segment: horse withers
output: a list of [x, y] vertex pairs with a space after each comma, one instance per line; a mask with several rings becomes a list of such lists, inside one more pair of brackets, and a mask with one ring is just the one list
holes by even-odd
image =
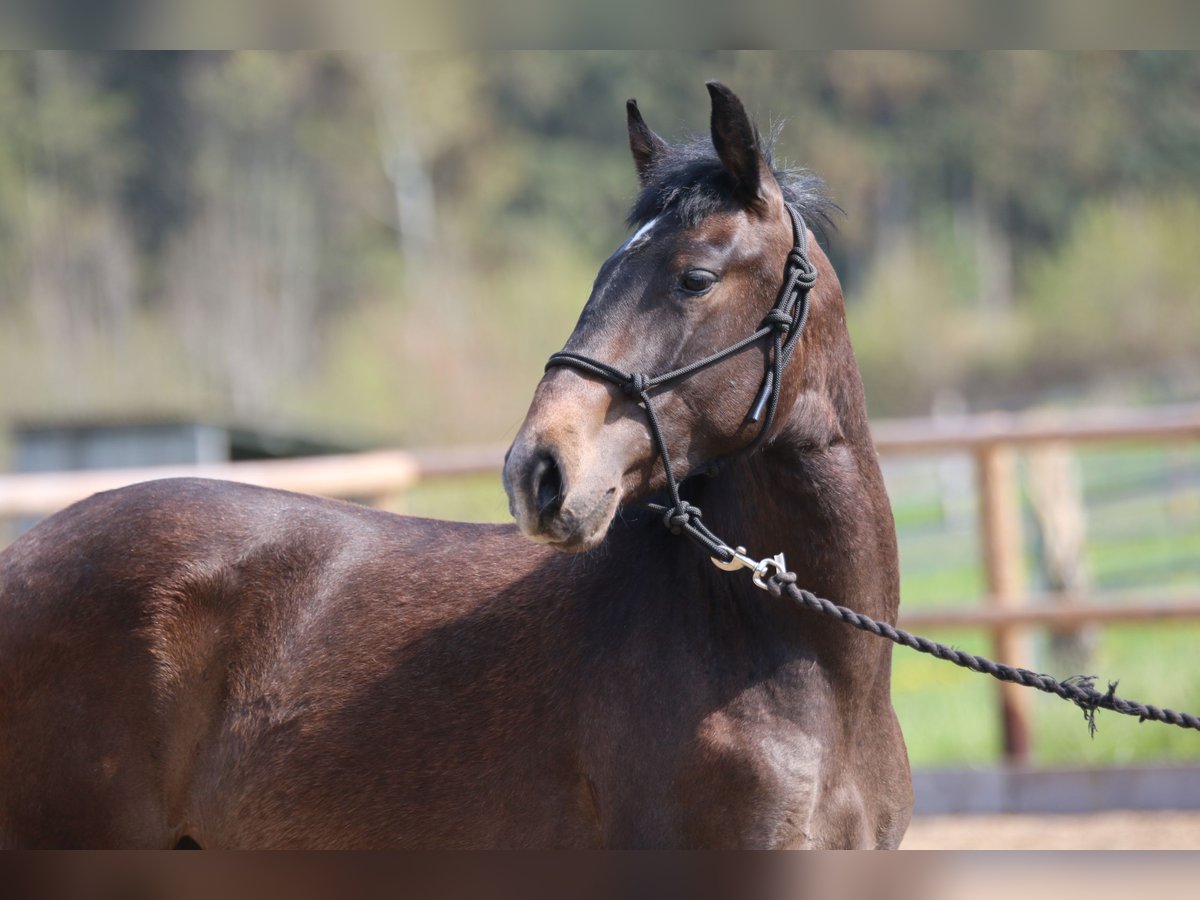
[[[758, 591], [744, 572], [721, 572], [641, 506], [677, 483], [712, 531], [764, 552], [782, 551], [803, 586], [891, 622], [899, 604], [894, 526], [869, 431], [837, 278], [819, 246], [808, 240], [814, 282], [794, 360], [773, 390], [776, 413], [769, 421], [746, 415], [777, 350], [765, 339], [644, 397], [573, 366], [548, 369], [505, 462], [504, 481], [517, 528], [404, 518], [346, 503], [222, 482], [187, 479], [150, 482], [95, 496], [47, 519], [0, 554], [0, 845], [19, 847], [895, 847], [906, 829], [912, 802], [907, 756], [890, 698], [891, 646]], [[633, 234], [604, 264], [566, 349], [626, 372], [666, 372], [753, 334], [772, 307], [794, 240], [791, 222], [818, 219], [829, 209], [815, 178], [775, 169], [739, 99], [712, 82], [712, 139], [669, 145], [649, 129], [631, 100], [628, 135], [642, 188], [629, 219]], [[660, 447], [646, 426], [649, 401], [660, 433]]]

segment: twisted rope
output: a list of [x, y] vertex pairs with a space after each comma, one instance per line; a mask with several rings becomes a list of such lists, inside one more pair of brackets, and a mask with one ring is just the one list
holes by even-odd
[[993, 661], [911, 633], [834, 603], [796, 586], [796, 574], [782, 571], [766, 579], [767, 590], [775, 597], [786, 596], [806, 608], [897, 644], [1005, 682], [1033, 688], [1072, 702], [1082, 710], [1092, 736], [1096, 732], [1095, 714], [1098, 709], [1105, 709], [1125, 715], [1138, 717], [1139, 721], [1152, 721], [1200, 731], [1200, 717], [1119, 697], [1115, 693], [1117, 682], [1111, 682], [1105, 692], [1094, 687], [1095, 676], [1076, 676], [1061, 681], [1047, 675]]

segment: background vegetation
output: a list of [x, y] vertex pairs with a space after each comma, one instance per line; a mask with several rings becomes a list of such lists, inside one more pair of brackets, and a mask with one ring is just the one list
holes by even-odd
[[[635, 181], [626, 146], [623, 100], [636, 95], [651, 125], [669, 139], [707, 128], [706, 78], [726, 80], [779, 135], [777, 155], [820, 172], [844, 211], [824, 240], [844, 281], [850, 324], [874, 417], [988, 408], [1181, 400], [1200, 398], [1200, 56], [1188, 53], [696, 53], [0, 53], [0, 458], [5, 423], [67, 418], [193, 416], [308, 432], [347, 445], [504, 441], [514, 433], [546, 356], [560, 346], [585, 298], [597, 265], [620, 240]], [[1088, 568], [1095, 587], [1200, 588], [1200, 459], [1138, 448], [1082, 460], [1090, 530]], [[888, 469], [902, 546], [906, 604], [968, 603], [982, 591], [971, 512], [948, 510], [940, 462]], [[895, 693], [917, 764], [989, 760], [998, 748], [989, 683], [901, 654]], [[1123, 693], [1194, 710], [1200, 690], [1194, 627], [1107, 629], [1094, 649], [1095, 669], [1123, 675]], [[1111, 739], [1089, 744], [1074, 714], [1045, 699], [1036, 750], [1040, 762], [1197, 757], [1195, 737], [1103, 719]], [[409, 500], [413, 513], [501, 520], [506, 514], [495, 478], [421, 487]], [[983, 634], [964, 634], [961, 643], [986, 650]]]
[[635, 182], [625, 146], [622, 100], [637, 95], [652, 124], [667, 137], [706, 128], [705, 77], [735, 85], [764, 123], [780, 126], [779, 154], [821, 172], [845, 212], [827, 241], [846, 286], [853, 328], [874, 415], [927, 413], [936, 402], [981, 407], [1112, 392], [1122, 399], [1183, 396], [1197, 392], [1200, 259], [1194, 239], [1200, 219], [1200, 57], [1185, 53], [519, 53], [360, 55], [340, 53], [8, 53], [0, 61], [0, 419], [166, 412], [268, 422], [342, 436], [348, 442], [502, 439], [513, 431], [540, 365], [572, 324], [599, 260], [619, 241]]

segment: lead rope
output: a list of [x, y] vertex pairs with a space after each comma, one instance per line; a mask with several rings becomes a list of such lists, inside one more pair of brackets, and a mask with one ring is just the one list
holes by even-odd
[[756, 561], [743, 547], [732, 548], [701, 522], [702, 511], [681, 498], [662, 430], [650, 398], [653, 390], [685, 378], [738, 353], [765, 337], [771, 337], [771, 350], [761, 385], [746, 420], [750, 423], [764, 421], [743, 453], [753, 452], [767, 439], [777, 412], [783, 373], [803, 332], [809, 313], [809, 294], [817, 275], [807, 256], [806, 226], [798, 210], [787, 204], [793, 230], [793, 246], [788, 255], [783, 283], [774, 305], [755, 332], [731, 346], [695, 362], [657, 376], [624, 372], [604, 362], [568, 350], [550, 356], [545, 370], [559, 366], [570, 367], [614, 383], [643, 406], [652, 438], [662, 462], [670, 505], [646, 504], [661, 515], [664, 525], [675, 535], [685, 535], [704, 548], [718, 568], [730, 572], [743, 568], [751, 571], [753, 584], [778, 598], [785, 595], [802, 607], [894, 643], [1005, 682], [1033, 688], [1074, 703], [1082, 710], [1091, 735], [1096, 732], [1095, 713], [1100, 709], [1200, 731], [1200, 717], [1121, 698], [1115, 695], [1117, 683], [1111, 681], [1106, 692], [1095, 689], [1095, 676], [1076, 676], [1060, 681], [1048, 675], [1000, 663], [956, 649], [854, 611], [796, 586], [797, 576], [788, 570], [782, 554]]
[[845, 623], [860, 630], [978, 673], [989, 675], [998, 680], [1036, 689], [1069, 700], [1082, 709], [1092, 736], [1096, 732], [1095, 714], [1098, 709], [1107, 709], [1124, 715], [1137, 716], [1140, 721], [1154, 721], [1200, 731], [1200, 717], [1122, 698], [1115, 695], [1117, 682], [1110, 682], [1105, 692], [1094, 687], [1095, 676], [1076, 676], [1060, 681], [1051, 676], [993, 661], [911, 633], [888, 623], [875, 620], [796, 586], [797, 576], [792, 572], [779, 569], [762, 583], [758, 577], [755, 582], [776, 597], [785, 595], [805, 608]]

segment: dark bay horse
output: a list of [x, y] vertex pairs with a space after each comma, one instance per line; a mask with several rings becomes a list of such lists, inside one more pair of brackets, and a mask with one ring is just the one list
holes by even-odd
[[[0, 846], [31, 847], [896, 847], [906, 829], [912, 802], [907, 756], [890, 700], [891, 645], [808, 613], [755, 588], [745, 572], [725, 573], [636, 504], [663, 491], [666, 480], [638, 398], [574, 368], [554, 367], [542, 380], [506, 461], [504, 481], [519, 529], [398, 517], [351, 504], [227, 483], [189, 479], [151, 482], [92, 497], [44, 521], [0, 555]], [[746, 414], [772, 351], [762, 340], [655, 395], [653, 402], [676, 477], [715, 532], [767, 554], [782, 550], [802, 585], [877, 618], [894, 622], [899, 598], [894, 526], [870, 435], [836, 275], [815, 241], [808, 241], [816, 279], [794, 361], [777, 387], [778, 414], [761, 441]], [[632, 372], [662, 372], [750, 335], [771, 307], [793, 239], [787, 206], [811, 221], [827, 208], [813, 178], [775, 169], [740, 101], [722, 85], [712, 84], [712, 140], [668, 146], [629, 104], [629, 137], [642, 189], [630, 219], [635, 233], [603, 266], [567, 348]], [[686, 477], [719, 459], [727, 461], [717, 477]]]

